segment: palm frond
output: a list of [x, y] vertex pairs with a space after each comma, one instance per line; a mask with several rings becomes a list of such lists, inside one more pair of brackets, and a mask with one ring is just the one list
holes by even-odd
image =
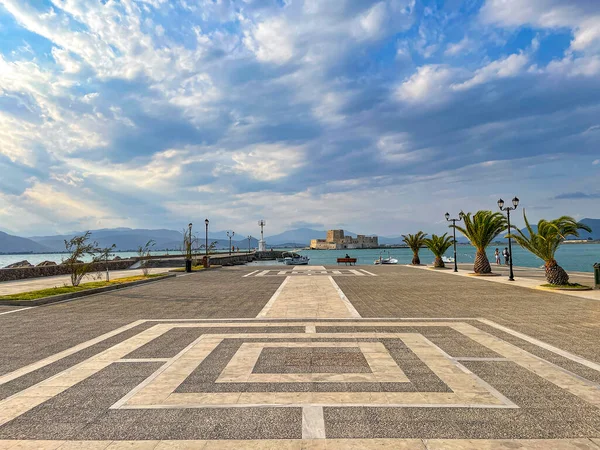
[[569, 236], [579, 237], [579, 230], [592, 231], [589, 227], [583, 223], [577, 222], [570, 216], [562, 216], [556, 219], [550, 221], [542, 219], [537, 223], [537, 232], [531, 226], [527, 218], [524, 209], [523, 214], [527, 231], [526, 235], [522, 230], [516, 229], [516, 233], [509, 233], [507, 237], [513, 238], [519, 245], [546, 262], [553, 261], [557, 250], [561, 243]]
[[422, 231], [420, 231], [415, 234], [402, 235], [403, 241], [413, 252], [418, 253], [419, 249], [424, 245], [424, 238], [428, 235]]
[[474, 214], [461, 212], [461, 216], [464, 222], [464, 226], [456, 225], [450, 225], [451, 228], [454, 228], [463, 234], [477, 250], [482, 251], [501, 233], [507, 229], [507, 220], [501, 213], [483, 210], [481, 210]]
[[448, 236], [448, 233], [444, 233], [446, 234], [440, 236], [432, 234], [431, 238], [424, 239], [424, 243], [427, 248], [437, 257], [443, 256], [446, 251], [453, 245], [453, 240], [452, 236]]

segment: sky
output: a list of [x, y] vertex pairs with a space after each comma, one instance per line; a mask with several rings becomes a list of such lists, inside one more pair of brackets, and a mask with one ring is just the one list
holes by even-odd
[[[211, 219], [211, 229], [257, 234], [257, 219], [267, 219], [266, 235], [305, 226], [321, 229], [343, 228], [362, 233], [392, 236], [418, 231], [437, 232], [446, 229], [444, 214], [497, 208], [497, 199], [518, 196], [530, 220], [563, 216], [600, 218], [600, 1], [596, 0], [87, 0], [0, 0], [0, 230], [22, 236], [115, 227], [183, 229], [188, 223]], [[520, 210], [514, 220], [523, 223]]]

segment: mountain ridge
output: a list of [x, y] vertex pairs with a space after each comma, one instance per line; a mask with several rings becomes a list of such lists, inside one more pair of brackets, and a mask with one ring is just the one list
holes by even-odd
[[[115, 243], [117, 251], [134, 251], [150, 240], [155, 240], [154, 250], [179, 250], [182, 246], [183, 236], [181, 231], [165, 229], [139, 229], [120, 227], [118, 228], [105, 228], [91, 231], [91, 240], [98, 242], [99, 247], [109, 247]], [[74, 232], [58, 235], [19, 237], [0, 231], [0, 253], [40, 253], [65, 252], [64, 240], [70, 239], [74, 236], [84, 234]], [[267, 247], [299, 247], [308, 246], [311, 239], [324, 239], [326, 235], [326, 230], [317, 230], [305, 227], [301, 227], [266, 237]], [[581, 222], [591, 227], [593, 232], [580, 231], [580, 239], [600, 239], [600, 219], [583, 218]], [[209, 232], [209, 244], [216, 241], [218, 249], [228, 248], [230, 242], [226, 235], [226, 231]], [[248, 249], [248, 240], [245, 234], [235, 234], [230, 244], [243, 249]], [[402, 236], [391, 237], [379, 236], [379, 244], [384, 245], [402, 244]], [[204, 245], [204, 227], [200, 227], [198, 231], [194, 233], [200, 245]], [[258, 244], [258, 236], [253, 235], [250, 242], [250, 248], [256, 248]], [[460, 243], [468, 242], [459, 232], [456, 239]], [[345, 235], [355, 237], [356, 233], [348, 230], [344, 230]]]

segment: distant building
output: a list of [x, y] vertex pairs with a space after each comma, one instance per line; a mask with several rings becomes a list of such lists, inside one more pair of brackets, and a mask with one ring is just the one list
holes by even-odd
[[341, 249], [353, 249], [376, 248], [379, 246], [377, 236], [372, 236], [358, 235], [354, 238], [350, 236], [345, 236], [343, 230], [328, 230], [326, 239], [315, 239], [311, 240], [310, 247], [312, 249], [322, 249], [332, 250]]

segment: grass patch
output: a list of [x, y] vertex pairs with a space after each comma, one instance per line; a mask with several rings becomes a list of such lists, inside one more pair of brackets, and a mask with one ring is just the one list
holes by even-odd
[[578, 283], [567, 283], [569, 284], [562, 285], [544, 284], [540, 286], [547, 289], [564, 290], [589, 290], [593, 289], [590, 286], [582, 285]]
[[8, 295], [0, 296], [0, 300], [34, 300], [55, 295], [65, 294], [77, 292], [114, 285], [122, 284], [135, 281], [165, 276], [165, 274], [149, 274], [147, 277], [142, 275], [116, 279], [109, 282], [105, 281], [99, 281], [84, 283], [77, 286], [63, 286]]
[[[196, 266], [193, 266], [192, 268], [192, 272], [201, 271], [201, 270], [205, 270], [204, 266], [200, 265]], [[170, 272], [185, 272], [185, 267], [181, 268], [178, 268], [170, 270]]]

